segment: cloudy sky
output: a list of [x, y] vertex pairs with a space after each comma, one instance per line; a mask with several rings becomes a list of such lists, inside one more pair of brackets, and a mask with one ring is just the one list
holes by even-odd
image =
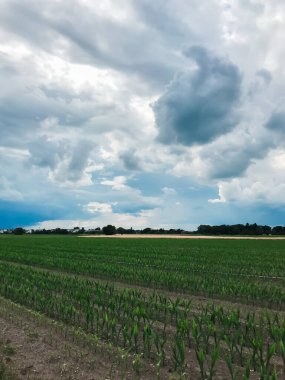
[[285, 224], [285, 64], [285, 4], [283, 0], [62, 0], [0, 0], [0, 227], [31, 226], [47, 227], [102, 226], [108, 223], [126, 227], [178, 227], [189, 229], [201, 224], [243, 223]]

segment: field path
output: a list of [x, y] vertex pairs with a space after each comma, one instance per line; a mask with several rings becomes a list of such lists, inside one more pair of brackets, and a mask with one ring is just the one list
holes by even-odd
[[80, 235], [77, 237], [86, 238], [120, 238], [133, 239], [131, 238], [138, 239], [142, 238], [157, 239], [218, 239], [239, 240], [285, 240], [285, 236], [246, 236], [221, 236], [199, 235], [189, 235], [155, 234], [125, 234], [121, 235], [117, 234], [115, 235]]

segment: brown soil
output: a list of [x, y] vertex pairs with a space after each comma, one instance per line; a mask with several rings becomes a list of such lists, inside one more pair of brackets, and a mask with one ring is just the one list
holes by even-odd
[[[47, 317], [33, 312], [22, 306], [0, 297], [0, 380], [55, 380], [59, 379], [68, 380], [157, 380], [154, 362], [142, 359], [138, 373], [131, 367], [135, 356], [125, 354], [126, 359], [122, 359], [122, 352], [106, 342], [98, 341], [95, 346], [91, 335], [82, 333], [79, 337], [74, 329], [63, 324], [59, 324]], [[161, 371], [161, 380], [167, 379], [178, 380], [177, 374], [173, 374], [171, 368], [165, 366]], [[200, 378], [196, 375], [193, 380]]]
[[57, 379], [70, 380], [83, 380], [108, 379], [111, 366], [111, 362], [108, 357], [102, 354], [94, 355], [90, 351], [79, 346], [73, 342], [70, 336], [65, 338], [62, 334], [56, 333], [51, 326], [52, 321], [47, 318], [42, 318], [40, 324], [29, 317], [29, 311], [22, 307], [18, 307], [14, 304], [6, 300], [0, 299], [0, 357], [5, 366], [5, 370], [14, 374], [13, 379], [53, 380]]
[[[7, 378], [11, 379], [50, 380], [56, 379], [83, 380], [106, 380], [135, 379], [152, 380], [156, 379], [155, 370], [155, 363], [148, 360], [143, 360], [139, 376], [132, 370], [132, 358], [129, 358], [125, 372], [116, 348], [109, 348], [107, 344], [102, 341], [95, 351], [89, 344], [87, 340], [77, 339], [71, 329], [66, 326], [59, 330], [52, 320], [43, 316], [38, 319], [33, 312], [0, 297], [0, 358], [9, 372], [15, 375]], [[179, 297], [192, 299], [193, 303], [193, 309], [194, 314], [205, 303], [212, 302], [231, 308], [239, 307], [244, 311], [264, 312], [264, 308], [259, 308], [255, 306], [247, 306], [237, 303], [211, 299], [207, 298], [158, 290], [161, 293], [173, 299]], [[193, 380], [200, 379], [199, 369], [194, 351], [186, 352], [187, 362], [187, 372]], [[215, 379], [226, 380], [230, 378], [225, 361], [219, 360]], [[174, 380], [180, 378], [173, 374], [173, 366], [170, 361], [166, 366], [161, 369], [160, 380], [166, 380], [170, 379]], [[115, 286], [119, 289], [123, 287], [139, 289], [147, 294], [152, 293], [155, 289], [115, 282]], [[244, 369], [235, 365], [238, 375], [241, 379]], [[258, 379], [258, 374], [252, 374], [251, 380]], [[65, 276], [74, 276], [68, 273], [61, 273]], [[98, 281], [96, 278], [87, 278]], [[99, 281], [108, 282], [100, 279]]]
[[[103, 349], [91, 350], [85, 342], [74, 342], [74, 337], [68, 329], [66, 334], [54, 329], [52, 320], [43, 316], [37, 320], [32, 312], [0, 297], [0, 359], [4, 364], [9, 375], [6, 379], [15, 380], [55, 380], [59, 379], [68, 380], [156, 380], [154, 361], [143, 360], [138, 374], [131, 369], [131, 362], [127, 362], [127, 370], [117, 359], [113, 352]], [[201, 378], [194, 350], [186, 351], [187, 363], [186, 371], [192, 380], [197, 380]], [[178, 380], [179, 376], [173, 372], [173, 366], [170, 362], [160, 370], [160, 380]], [[216, 369], [215, 380], [229, 380], [229, 374], [225, 361], [219, 360]], [[241, 377], [244, 369], [234, 364], [235, 370]], [[251, 379], [258, 380], [258, 375], [254, 374]]]
[[[140, 380], [154, 380], [159, 378], [155, 375], [155, 365], [153, 361], [144, 358], [138, 374], [131, 369], [131, 361], [128, 362], [126, 371], [122, 365], [112, 357], [112, 353], [107, 353], [101, 350], [96, 352], [90, 351], [86, 345], [82, 348], [82, 341], [79, 345], [72, 341], [70, 333], [66, 336], [56, 333], [51, 327], [52, 321], [42, 316], [40, 324], [27, 317], [30, 311], [16, 304], [11, 308], [12, 303], [1, 299], [0, 326], [0, 359], [5, 365], [10, 377], [0, 378], [8, 380], [52, 380], [56, 379], [71, 380]], [[185, 369], [187, 373], [186, 379], [201, 380], [199, 368], [194, 350], [186, 350], [187, 365]], [[182, 378], [174, 373], [173, 364], [167, 358], [165, 365], [160, 371], [160, 380], [177, 380]], [[229, 380], [229, 372], [224, 360], [219, 360], [216, 367], [214, 380]], [[245, 369], [234, 363], [234, 369], [237, 375], [241, 380]], [[251, 380], [259, 379], [258, 373], [251, 373]], [[209, 368], [211, 358], [207, 356], [206, 367]], [[21, 315], [14, 314], [16, 309], [22, 311]], [[279, 369], [279, 373], [283, 376], [283, 371]]]

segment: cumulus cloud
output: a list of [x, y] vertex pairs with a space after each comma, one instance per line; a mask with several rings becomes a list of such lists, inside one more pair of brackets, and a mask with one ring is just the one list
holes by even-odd
[[63, 158], [67, 150], [67, 141], [50, 141], [47, 137], [43, 136], [43, 137], [37, 139], [33, 141], [29, 144], [30, 162], [34, 165], [41, 167], [47, 167], [53, 170], [57, 165]]
[[94, 202], [90, 202], [84, 206], [83, 209], [89, 213], [93, 214], [96, 213], [101, 213], [103, 214], [108, 213], [112, 213], [112, 205], [107, 203]]
[[269, 84], [272, 80], [272, 76], [269, 70], [263, 69], [259, 69], [261, 70], [258, 70], [256, 74], [257, 76], [258, 77], [262, 79], [266, 84]]
[[139, 159], [136, 155], [134, 151], [126, 151], [128, 152], [123, 152], [120, 156], [121, 160], [123, 161], [124, 167], [128, 170], [134, 170], [132, 171], [140, 170], [141, 168], [140, 164]]
[[249, 204], [260, 203], [258, 204], [284, 205], [285, 177], [285, 154], [284, 150], [276, 149], [270, 152], [267, 157], [256, 161], [252, 163], [247, 170], [244, 176], [239, 178], [234, 178], [228, 181], [222, 181], [218, 183], [219, 193], [219, 198], [209, 200], [213, 203], [222, 202], [239, 202]]
[[[198, 213], [204, 207], [222, 207], [248, 198], [253, 204], [258, 197], [260, 203], [271, 204], [269, 198], [281, 203], [283, 176], [274, 169], [284, 152], [284, 120], [283, 103], [285, 75], [284, 18], [285, 5], [280, 1], [208, 1], [206, 7], [198, 0], [155, 1], [103, 0], [98, 3], [90, 0], [74, 0], [71, 5], [63, 1], [2, 0], [0, 16], [0, 69], [1, 197], [24, 203], [32, 198], [48, 210], [58, 210], [50, 217], [61, 223], [61, 216], [78, 224], [78, 218], [88, 216], [104, 223], [111, 217], [119, 223], [160, 225], [169, 220], [177, 225], [189, 223], [191, 205], [201, 200]], [[94, 214], [89, 213], [81, 205], [89, 205], [92, 211], [92, 202]], [[206, 209], [197, 224], [210, 213]], [[200, 189], [195, 193], [189, 190], [190, 185]], [[270, 192], [267, 183], [276, 190]], [[215, 205], [209, 204], [207, 199], [212, 199]], [[185, 189], [179, 185], [184, 180]], [[262, 196], [267, 191], [270, 197]]]
[[167, 87], [164, 93], [153, 106], [156, 118], [156, 123], [159, 130], [159, 140], [165, 144], [178, 143], [185, 145], [204, 144], [229, 131], [237, 124], [237, 116], [234, 111], [239, 101], [241, 93], [241, 75], [237, 67], [232, 63], [217, 57], [200, 46], [196, 46], [187, 50], [185, 54], [196, 62], [198, 68], [178, 73]]
[[[103, 226], [111, 223], [117, 226], [128, 228], [132, 227], [135, 228], [143, 228], [146, 226], [158, 226], [158, 222], [156, 218], [157, 209], [147, 210], [142, 210], [135, 214], [127, 213], [123, 213], [105, 212], [103, 207], [103, 211], [95, 211], [97, 218], [85, 219], [81, 219], [49, 220], [38, 223], [29, 227], [32, 228], [41, 229], [45, 228], [47, 229], [59, 227], [64, 228], [72, 228], [76, 226], [87, 228], [93, 228], [99, 226], [97, 225]], [[156, 220], [153, 223], [152, 219]]]
[[[121, 0], [111, 6], [108, 1], [104, 1], [98, 7], [81, 0], [73, 1], [73, 6], [68, 8], [64, 2], [58, 1], [48, 3], [44, 0], [40, 0], [32, 5], [30, 0], [19, 1], [15, 0], [10, 1], [5, 0], [2, 6], [5, 11], [5, 16], [0, 19], [7, 30], [17, 35], [29, 44], [53, 54], [66, 56], [69, 61], [126, 72], [134, 77], [139, 77], [145, 79], [145, 85], [151, 83], [155, 85], [170, 79], [175, 69], [176, 61], [162, 58], [171, 57], [173, 53], [160, 48], [159, 44], [160, 36], [154, 36], [148, 28], [144, 28], [140, 20], [142, 15], [137, 5], [125, 0]], [[149, 43], [151, 35], [157, 43]], [[21, 17], [21, 23], [18, 23], [19, 13]]]
[[90, 153], [93, 147], [93, 145], [91, 142], [82, 140], [78, 143], [72, 153], [72, 155], [68, 164], [67, 171], [67, 177], [69, 181], [78, 181], [82, 176], [82, 174], [87, 166]]
[[279, 111], [280, 112], [276, 111], [278, 112], [273, 112], [270, 117], [266, 124], [266, 128], [271, 131], [274, 132], [281, 132], [283, 135], [285, 131], [285, 112]]
[[201, 146], [191, 148], [190, 150], [180, 155], [180, 159], [171, 170], [171, 173], [179, 177], [189, 175], [196, 179], [202, 183], [213, 184], [218, 180], [238, 177], [242, 176], [250, 165], [256, 160], [265, 157], [271, 149], [275, 148], [280, 143], [280, 139], [277, 139], [267, 130], [262, 125], [255, 128], [249, 128], [248, 125], [239, 125], [241, 126], [225, 136], [221, 136], [212, 142]]
[[63, 184], [66, 183], [74, 183], [78, 182], [82, 185], [92, 183], [89, 170], [87, 170], [89, 157], [91, 152], [94, 147], [90, 141], [80, 140], [73, 146], [67, 139], [57, 140], [50, 140], [47, 136], [42, 136], [30, 144], [30, 160], [29, 158], [30, 163], [36, 166], [49, 169], [49, 177], [53, 180]]
[[124, 176], [116, 176], [112, 179], [102, 179], [100, 183], [101, 185], [112, 188], [113, 195], [118, 202], [120, 206], [128, 209], [132, 209], [136, 210], [138, 209], [143, 209], [155, 207], [162, 203], [162, 199], [158, 197], [154, 196], [148, 196], [144, 195], [140, 189], [127, 185], [128, 178]]
[[23, 199], [23, 197], [20, 191], [16, 190], [11, 182], [6, 178], [2, 176], [0, 176], [0, 200], [15, 201], [19, 201]]
[[244, 173], [254, 160], [261, 159], [266, 156], [269, 151], [276, 146], [276, 142], [272, 136], [265, 130], [261, 126], [257, 131], [251, 132], [246, 128], [239, 127], [239, 130], [223, 139], [221, 138], [211, 144], [208, 145], [207, 148], [202, 150], [199, 157], [207, 168], [204, 174], [207, 179], [223, 179], [243, 176]]
[[122, 191], [120, 190], [125, 190], [127, 186], [126, 184], [127, 178], [124, 176], [116, 176], [111, 180], [103, 179], [101, 182], [101, 184], [107, 186], [111, 186], [113, 190]]

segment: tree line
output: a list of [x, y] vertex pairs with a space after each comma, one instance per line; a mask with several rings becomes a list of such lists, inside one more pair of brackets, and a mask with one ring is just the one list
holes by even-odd
[[253, 224], [245, 223], [247, 224], [223, 225], [213, 225], [215, 226], [207, 225], [200, 225], [197, 230], [196, 233], [203, 235], [258, 235], [256, 236], [265, 235], [285, 235], [285, 226], [277, 226], [273, 227], [266, 225], [259, 225], [255, 223]]
[[75, 227], [71, 229], [58, 228], [52, 229], [38, 229], [26, 230], [22, 227], [18, 227], [14, 229], [2, 230], [2, 233], [21, 235], [26, 233], [35, 234], [54, 234], [59, 235], [94, 234], [102, 235], [103, 234], [107, 235], [124, 234], [159, 234], [161, 235], [166, 234], [185, 235], [189, 234], [208, 235], [234, 235], [238, 236], [243, 235], [252, 235], [256, 236], [267, 235], [285, 235], [285, 226], [277, 226], [273, 227], [266, 225], [259, 225], [255, 223], [253, 224], [245, 223], [247, 224], [223, 225], [201, 225], [194, 231], [188, 231], [181, 229], [165, 229], [161, 228], [157, 229], [148, 227], [143, 229], [138, 229], [118, 227], [118, 228], [110, 224], [102, 228], [98, 227], [91, 229], [87, 229], [79, 227]]

